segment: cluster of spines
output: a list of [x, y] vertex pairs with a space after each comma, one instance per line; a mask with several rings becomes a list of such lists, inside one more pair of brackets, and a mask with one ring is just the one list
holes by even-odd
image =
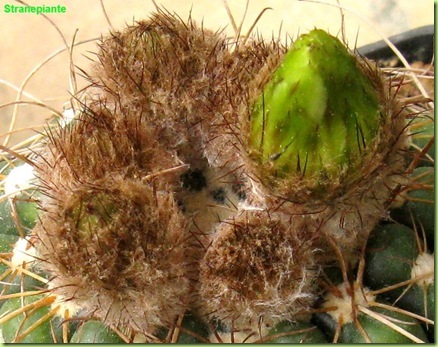
[[237, 331], [262, 324], [264, 328], [271, 326], [278, 321], [306, 314], [316, 298], [316, 288], [317, 266], [315, 260], [317, 251], [313, 243], [317, 235], [298, 219], [280, 213], [264, 211], [241, 211], [235, 218], [223, 222], [219, 225], [200, 266], [199, 292], [199, 311], [205, 315], [219, 317]]
[[212, 34], [163, 14], [118, 33], [102, 42], [98, 67], [93, 76], [79, 117], [57, 133], [50, 134], [46, 150], [37, 164], [39, 177], [47, 197], [42, 204], [43, 215], [34, 232], [38, 239], [36, 246], [44, 267], [52, 275], [51, 288], [55, 294], [82, 307], [86, 312], [99, 318], [109, 325], [125, 325], [136, 331], [154, 332], [157, 327], [172, 324], [177, 316], [184, 313], [190, 303], [193, 277], [192, 264], [197, 241], [190, 232], [188, 219], [178, 207], [177, 194], [182, 189], [180, 176], [192, 165], [202, 158], [198, 144], [193, 145], [193, 139], [199, 136], [199, 128], [211, 100], [207, 99], [191, 103], [201, 91], [212, 94], [213, 82], [206, 70], [209, 69], [207, 55], [215, 58], [224, 45]]
[[[265, 177], [271, 175], [254, 159], [250, 137], [255, 103], [284, 57], [287, 49], [277, 42], [252, 41], [231, 51], [223, 35], [200, 29], [190, 20], [186, 23], [166, 13], [159, 13], [149, 20], [115, 33], [103, 42], [87, 93], [91, 100], [84, 103], [81, 116], [70, 125], [50, 136], [46, 151], [39, 163], [41, 180], [49, 197], [42, 206], [44, 213], [35, 231], [40, 240], [38, 250], [53, 278], [54, 291], [69, 300], [77, 300], [81, 306], [111, 325], [126, 324], [134, 330], [151, 331], [162, 325], [169, 325], [190, 306], [197, 307], [200, 314], [244, 326], [263, 318], [269, 324], [293, 317], [311, 306], [315, 297], [314, 286], [319, 266], [334, 261], [337, 256], [327, 243], [334, 244], [355, 259], [355, 253], [384, 211], [395, 184], [386, 178], [400, 174], [399, 150], [404, 140], [401, 111], [386, 91], [376, 70], [368, 64], [360, 64], [382, 95], [382, 122], [377, 141], [367, 149], [364, 170], [350, 182], [337, 182], [323, 193], [317, 192], [318, 202], [307, 198], [316, 196], [311, 187], [279, 177], [280, 186]], [[246, 201], [235, 202], [233, 216], [221, 217], [207, 229], [197, 227], [196, 211], [181, 210], [178, 205], [188, 198], [183, 182], [189, 168], [192, 172], [213, 170], [239, 183]], [[110, 268], [89, 263], [91, 259], [112, 255], [116, 258]], [[228, 257], [233, 252], [242, 257]]]

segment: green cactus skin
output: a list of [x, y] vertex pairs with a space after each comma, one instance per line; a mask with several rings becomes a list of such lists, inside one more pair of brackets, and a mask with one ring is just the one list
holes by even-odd
[[330, 289], [324, 296], [322, 307], [327, 308], [328, 312], [318, 312], [314, 314], [312, 322], [318, 326], [324, 333], [327, 337], [329, 341], [341, 343], [348, 343], [352, 344], [369, 342], [374, 343], [397, 343], [428, 342], [428, 339], [419, 322], [417, 319], [397, 310], [392, 310], [390, 304], [384, 300], [379, 299], [366, 287], [357, 283], [353, 284], [344, 282]]
[[88, 321], [83, 324], [73, 335], [70, 342], [73, 343], [81, 343], [116, 344], [120, 344], [124, 342], [114, 331], [107, 327], [99, 321]]
[[282, 321], [275, 326], [270, 331], [265, 343], [274, 344], [281, 343], [288, 344], [299, 344], [297, 343], [309, 344], [328, 343], [325, 337], [323, 334], [317, 327], [310, 323], [297, 321], [297, 322]]
[[409, 178], [411, 182], [410, 186], [408, 187], [406, 196], [404, 197], [406, 200], [400, 208], [396, 209], [391, 212], [391, 217], [397, 221], [412, 228], [420, 228], [424, 230], [428, 238], [431, 242], [433, 244], [435, 229], [435, 208], [434, 204], [435, 198], [435, 171], [433, 167], [427, 166], [420, 166], [413, 170], [413, 171]]
[[[371, 317], [364, 315], [359, 315], [358, 320], [369, 337], [372, 343], [410, 343], [413, 341], [410, 338], [401, 334]], [[428, 343], [428, 339], [420, 325], [415, 319], [403, 314], [380, 308], [374, 308], [373, 311], [389, 317], [396, 321], [398, 326], [418, 339]], [[348, 323], [343, 327], [339, 341], [341, 343], [347, 343], [352, 344], [361, 343], [365, 343], [365, 341], [358, 330], [353, 323]]]
[[[34, 330], [28, 330], [33, 324], [37, 322], [43, 317], [49, 313], [50, 309], [48, 306], [37, 306], [36, 308], [30, 309], [24, 314], [20, 314], [3, 323], [0, 328], [0, 332], [3, 342], [8, 343], [54, 343], [62, 341], [62, 333], [60, 325], [55, 325], [52, 321], [47, 320], [38, 325]], [[5, 315], [21, 308], [21, 307], [35, 303], [40, 300], [44, 299], [44, 295], [35, 295], [22, 298], [18, 297], [10, 299], [4, 304], [0, 310], [0, 316], [5, 316]], [[18, 341], [17, 336], [22, 336]]]

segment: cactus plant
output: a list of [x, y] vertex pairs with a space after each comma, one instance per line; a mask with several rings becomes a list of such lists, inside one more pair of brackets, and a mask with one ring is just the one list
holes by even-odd
[[[350, 51], [341, 41], [318, 28], [298, 38], [290, 48], [278, 42], [238, 41], [230, 51], [228, 38], [161, 11], [149, 18], [103, 39], [93, 70], [89, 72], [90, 85], [76, 118], [66, 126], [48, 132], [38, 152], [28, 158], [36, 171], [38, 195], [27, 189], [29, 198], [18, 208], [18, 195], [11, 193], [2, 198], [0, 213], [7, 227], [2, 233], [2, 302], [0, 317], [3, 338], [6, 342], [35, 341], [91, 342], [282, 342], [366, 341], [389, 342], [424, 341], [428, 339], [419, 320], [428, 328], [434, 318], [423, 310], [406, 306], [401, 310], [375, 299], [375, 292], [392, 283], [373, 282], [379, 248], [368, 235], [385, 235], [379, 228], [394, 201], [401, 200], [410, 211], [417, 212], [411, 202], [419, 190], [409, 173], [410, 145], [427, 146], [417, 138], [408, 101], [403, 101], [377, 66]], [[342, 282], [328, 279], [328, 268], [339, 266]], [[335, 318], [326, 318], [334, 307], [348, 307], [350, 314], [335, 312]], [[416, 227], [426, 217], [420, 214], [413, 220]], [[378, 331], [388, 332], [389, 340], [381, 340]], [[34, 215], [36, 199], [39, 207], [38, 219]], [[351, 323], [348, 327], [336, 326], [345, 320]], [[365, 272], [368, 287], [361, 286]], [[417, 270], [412, 283], [422, 276]], [[424, 227], [430, 228], [430, 221], [424, 221]], [[56, 330], [51, 324], [58, 319]]]

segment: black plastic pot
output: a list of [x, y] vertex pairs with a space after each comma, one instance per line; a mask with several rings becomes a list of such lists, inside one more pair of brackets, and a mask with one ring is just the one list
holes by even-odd
[[[420, 61], [426, 63], [431, 63], [433, 58], [434, 50], [434, 25], [420, 27], [388, 38], [393, 43], [406, 59], [409, 62]], [[398, 58], [397, 57], [388, 45], [384, 40], [363, 46], [358, 49], [358, 53], [372, 60], [385, 61]]]

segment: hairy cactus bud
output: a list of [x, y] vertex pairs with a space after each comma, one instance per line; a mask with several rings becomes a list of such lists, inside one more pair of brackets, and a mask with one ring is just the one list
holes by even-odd
[[381, 128], [387, 118], [386, 109], [382, 106], [381, 83], [377, 75], [372, 73], [371, 69], [349, 52], [342, 42], [322, 30], [315, 29], [297, 40], [282, 61], [254, 103], [250, 121], [249, 150], [250, 156], [259, 166], [261, 179], [269, 186], [276, 186], [278, 181], [289, 182], [304, 182], [312, 197], [322, 199], [327, 198], [327, 193], [332, 193], [330, 188], [339, 184], [345, 185], [358, 180], [370, 151], [374, 150], [380, 138]]
[[243, 211], [236, 219], [223, 222], [219, 227], [200, 265], [199, 291], [202, 302], [200, 312], [212, 318], [219, 318], [224, 323], [237, 329], [254, 326], [261, 322], [268, 327], [284, 319], [289, 319], [309, 309], [314, 300], [315, 281], [317, 273], [314, 254], [316, 251], [312, 241], [313, 231], [309, 231], [301, 222], [301, 219], [291, 220], [275, 213], [263, 211]]
[[[94, 315], [110, 325], [125, 325], [141, 331], [152, 331], [155, 327], [171, 323], [176, 316], [184, 311], [189, 299], [189, 280], [187, 275], [186, 256], [187, 248], [184, 220], [171, 194], [167, 192], [154, 192], [150, 186], [137, 181], [116, 178], [107, 178], [99, 184], [92, 187], [80, 187], [65, 194], [64, 201], [47, 207], [46, 213], [34, 231], [40, 241], [36, 244], [39, 256], [46, 261], [44, 267], [54, 276], [51, 282], [52, 291], [65, 300], [82, 307], [87, 313]], [[139, 305], [144, 309], [138, 310]]]
[[[331, 243], [343, 251], [347, 262], [357, 257], [367, 235], [381, 217], [399, 185], [405, 163], [403, 150], [406, 146], [406, 114], [392, 92], [390, 82], [386, 81], [375, 65], [351, 53], [340, 40], [321, 30], [316, 29], [298, 38], [286, 54], [261, 70], [250, 98], [249, 118], [242, 121], [248, 132], [246, 136], [246, 165], [256, 198], [261, 205], [278, 204], [288, 214], [310, 214], [313, 221], [320, 220], [319, 232], [332, 241], [323, 240], [321, 246]], [[332, 251], [323, 253], [331, 258]]]

